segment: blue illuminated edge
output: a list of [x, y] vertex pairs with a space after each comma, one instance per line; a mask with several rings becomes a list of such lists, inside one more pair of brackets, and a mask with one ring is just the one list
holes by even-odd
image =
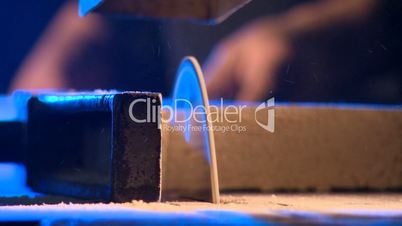
[[96, 95], [97, 94], [93, 95], [64, 95], [66, 96], [60, 95], [39, 95], [38, 98], [41, 102], [48, 103], [70, 102], [82, 101], [86, 100], [87, 101], [92, 100], [90, 101], [96, 100], [100, 100], [106, 96], [102, 94]]
[[[402, 111], [402, 104], [381, 104], [359, 103], [345, 103], [339, 102], [341, 103], [333, 102], [324, 103], [314, 102], [276, 102], [275, 105], [277, 107], [295, 107], [318, 108], [326, 108], [347, 109], [351, 109], [362, 110], [366, 109], [379, 110], [393, 110]], [[242, 101], [224, 100], [223, 104], [224, 106], [231, 105], [244, 105], [252, 107], [255, 106], [259, 106], [262, 102], [250, 102]], [[172, 106], [173, 102], [173, 98], [169, 97], [165, 97], [163, 100], [164, 106]], [[221, 104], [220, 100], [209, 100], [211, 106], [217, 106]]]
[[98, 6], [104, 1], [102, 0], [79, 0], [79, 14], [80, 16], [84, 16], [86, 15], [92, 10]]

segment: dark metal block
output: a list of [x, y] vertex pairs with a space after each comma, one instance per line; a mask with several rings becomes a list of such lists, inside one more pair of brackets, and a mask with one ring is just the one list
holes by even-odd
[[[160, 200], [161, 162], [161, 139], [160, 120], [151, 120], [143, 123], [135, 122], [130, 118], [130, 111], [137, 118], [146, 118], [152, 109], [156, 109], [156, 119], [160, 118], [161, 95], [156, 93], [124, 92], [126, 93], [86, 94], [67, 94], [41, 95], [31, 98], [28, 104], [28, 142], [26, 163], [28, 172], [28, 185], [38, 192], [75, 197], [96, 201], [128, 202], [133, 200], [156, 201]], [[137, 104], [130, 104], [136, 100]]]
[[21, 163], [24, 159], [25, 137], [25, 123], [24, 119], [25, 107], [24, 101], [30, 97], [24, 92], [17, 92], [10, 96], [0, 96], [0, 162], [17, 162]]
[[0, 119], [0, 162], [23, 162], [24, 146], [24, 127], [25, 129], [24, 123], [16, 120], [14, 121], [9, 120], [1, 121]]

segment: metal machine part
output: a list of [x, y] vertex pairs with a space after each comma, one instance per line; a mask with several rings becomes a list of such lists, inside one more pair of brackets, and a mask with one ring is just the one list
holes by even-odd
[[24, 135], [23, 137], [25, 127], [24, 123], [18, 121], [6, 120], [0, 120], [0, 147], [1, 145], [0, 154], [0, 162], [23, 162], [24, 156], [23, 157], [24, 149]]
[[252, 0], [79, 0], [79, 12], [81, 16], [83, 16], [93, 11], [109, 14], [114, 14], [118, 15], [131, 16], [163, 18], [182, 19], [198, 21], [211, 24], [216, 24], [221, 22], [244, 5]]
[[[0, 128], [20, 128], [12, 124], [18, 122], [21, 127], [15, 134], [20, 140], [20, 147], [16, 151], [17, 145], [11, 145], [10, 151], [1, 153], [0, 161], [22, 162], [26, 165], [28, 185], [35, 191], [48, 194], [79, 198], [90, 201], [125, 202], [138, 199], [146, 201], [161, 201], [162, 159], [162, 148], [173, 153], [177, 147], [164, 145], [162, 138], [162, 96], [157, 93], [129, 92], [112, 92], [96, 91], [79, 93], [73, 92], [50, 92], [26, 96], [21, 112], [28, 112], [28, 117], [20, 122], [15, 120], [0, 125]], [[192, 151], [203, 157], [203, 166], [205, 170], [202, 176], [197, 178], [210, 185], [178, 196], [219, 203], [219, 188], [214, 136], [209, 118], [209, 102], [201, 69], [195, 58], [186, 57], [177, 71], [177, 78], [172, 101], [185, 100], [193, 106], [172, 106], [178, 115], [194, 115], [194, 107], [202, 107], [204, 112], [197, 111], [197, 116], [202, 118], [202, 122], [191, 119], [183, 122], [189, 127], [200, 127], [199, 131], [184, 130], [179, 136], [166, 136], [167, 140], [184, 139]], [[188, 174], [201, 175], [197, 172], [190, 172], [193, 167], [189, 167]], [[171, 121], [174, 125], [181, 122]], [[18, 102], [20, 98], [13, 98]], [[133, 117], [142, 121], [135, 121]], [[171, 164], [169, 161], [162, 164]]]
[[31, 95], [29, 93], [21, 91], [16, 91], [13, 95], [9, 96], [0, 96], [0, 162], [17, 162], [22, 163], [24, 160], [25, 138], [26, 120], [26, 104]]
[[33, 190], [49, 194], [69, 196], [93, 201], [114, 202], [129, 202], [133, 200], [159, 201], [161, 197], [161, 133], [158, 120], [147, 120], [142, 123], [134, 122], [133, 117], [143, 119], [149, 117], [149, 108], [156, 109], [155, 114], [156, 119], [161, 103], [161, 95], [157, 93], [129, 92], [121, 93], [77, 93], [37, 95], [31, 98], [28, 104], [27, 147], [26, 161], [28, 184]]

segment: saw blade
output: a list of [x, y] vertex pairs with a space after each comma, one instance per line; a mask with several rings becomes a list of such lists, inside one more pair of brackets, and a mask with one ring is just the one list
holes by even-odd
[[214, 133], [210, 116], [209, 100], [204, 78], [201, 68], [197, 60], [193, 57], [185, 57], [182, 61], [177, 73], [176, 83], [174, 88], [173, 101], [175, 104], [177, 109], [175, 114], [179, 116], [178, 120], [174, 123], [180, 123], [184, 124], [183, 135], [187, 143], [191, 145], [196, 151], [203, 151], [206, 159], [209, 165], [211, 190], [211, 199], [213, 203], [219, 203], [219, 188], [217, 162], [216, 155]]

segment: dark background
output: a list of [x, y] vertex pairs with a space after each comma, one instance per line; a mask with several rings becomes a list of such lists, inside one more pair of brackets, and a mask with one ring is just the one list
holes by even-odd
[[[296, 53], [294, 57], [286, 63], [279, 75], [278, 87], [266, 96], [274, 96], [281, 101], [355, 102], [393, 104], [402, 104], [401, 84], [402, 60], [402, 4], [398, 1], [382, 1], [381, 5], [365, 24], [332, 28], [306, 35], [295, 41], [294, 46]], [[71, 80], [69, 87], [79, 89], [96, 89], [143, 90], [158, 91], [169, 96], [177, 66], [184, 55], [195, 55], [202, 63], [211, 49], [217, 42], [243, 25], [260, 16], [276, 14], [304, 1], [277, 1], [255, 0], [217, 27], [178, 21], [129, 20], [118, 18], [104, 18], [110, 34], [103, 42], [88, 43], [87, 47], [71, 62], [68, 68]], [[0, 44], [0, 92], [5, 93], [13, 76], [26, 55], [31, 49], [64, 1], [50, 1], [39, 0], [23, 2], [6, 1], [0, 9], [0, 23], [1, 27]]]
[[0, 81], [0, 92], [6, 92], [11, 79], [26, 55], [31, 49], [47, 25], [49, 21], [64, 1], [54, 0], [50, 1], [44, 0], [39, 0], [37, 1], [3, 1], [0, 10]]

